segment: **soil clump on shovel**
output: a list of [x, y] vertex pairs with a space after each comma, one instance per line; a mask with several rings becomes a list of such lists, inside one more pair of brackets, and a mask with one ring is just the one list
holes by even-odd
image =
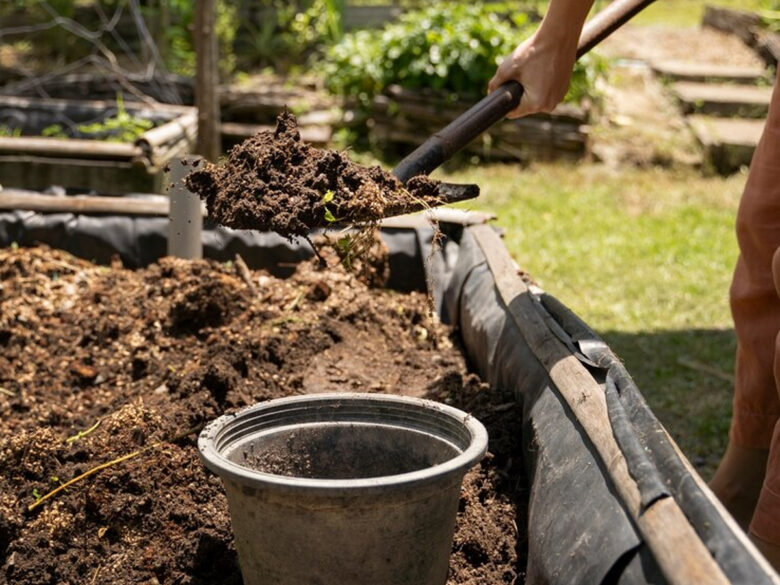
[[203, 167], [192, 172], [185, 179], [185, 186], [206, 201], [209, 216], [221, 225], [237, 229], [253, 229], [276, 232], [286, 237], [305, 236], [314, 228], [376, 222], [384, 217], [415, 211], [440, 204], [438, 182], [422, 176], [413, 178], [405, 186], [393, 175], [377, 166], [366, 167], [350, 161], [345, 153], [315, 148], [301, 141], [297, 120], [290, 112], [284, 112], [278, 117], [275, 131], [263, 131], [233, 148], [223, 164], [204, 163]]

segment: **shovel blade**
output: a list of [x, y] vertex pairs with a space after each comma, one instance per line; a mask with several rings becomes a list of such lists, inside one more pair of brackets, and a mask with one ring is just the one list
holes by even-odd
[[443, 201], [441, 205], [449, 204], [476, 198], [480, 192], [478, 185], [474, 184], [464, 184], [444, 183], [439, 184], [438, 189], [440, 197]]
[[476, 198], [479, 194], [479, 187], [474, 184], [465, 184], [439, 183], [437, 196], [417, 201], [411, 204], [407, 203], [400, 206], [388, 206], [385, 210], [383, 217], [391, 217], [419, 212], [445, 205]]

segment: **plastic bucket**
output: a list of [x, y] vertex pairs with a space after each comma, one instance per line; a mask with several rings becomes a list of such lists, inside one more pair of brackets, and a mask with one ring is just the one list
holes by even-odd
[[460, 410], [428, 400], [378, 394], [323, 394], [271, 400], [214, 420], [201, 433], [198, 444], [204, 464], [224, 480], [236, 545], [245, 584], [390, 585], [442, 585], [446, 579], [462, 477], [487, 451], [487, 432], [480, 422]]

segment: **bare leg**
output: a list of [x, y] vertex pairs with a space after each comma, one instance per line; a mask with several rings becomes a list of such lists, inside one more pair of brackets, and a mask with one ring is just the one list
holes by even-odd
[[776, 571], [780, 571], [780, 546], [766, 541], [751, 533], [749, 536], [751, 540]]
[[746, 531], [751, 520], [764, 480], [768, 455], [768, 450], [744, 448], [729, 442], [723, 458], [709, 485], [715, 494], [739, 524]]

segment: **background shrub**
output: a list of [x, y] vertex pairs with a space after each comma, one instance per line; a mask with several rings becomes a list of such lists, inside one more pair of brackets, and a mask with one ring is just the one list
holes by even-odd
[[[406, 13], [398, 22], [387, 25], [380, 31], [359, 31], [348, 34], [328, 50], [324, 61], [319, 64], [328, 88], [335, 93], [367, 100], [390, 85], [396, 84], [409, 89], [427, 88], [471, 99], [483, 95], [498, 63], [511, 52], [518, 43], [532, 32], [536, 25], [530, 22], [527, 13], [507, 10], [496, 11], [497, 5], [445, 3]], [[595, 96], [596, 81], [605, 74], [606, 64], [603, 59], [591, 55], [577, 63], [567, 101], [578, 102], [585, 96]]]

